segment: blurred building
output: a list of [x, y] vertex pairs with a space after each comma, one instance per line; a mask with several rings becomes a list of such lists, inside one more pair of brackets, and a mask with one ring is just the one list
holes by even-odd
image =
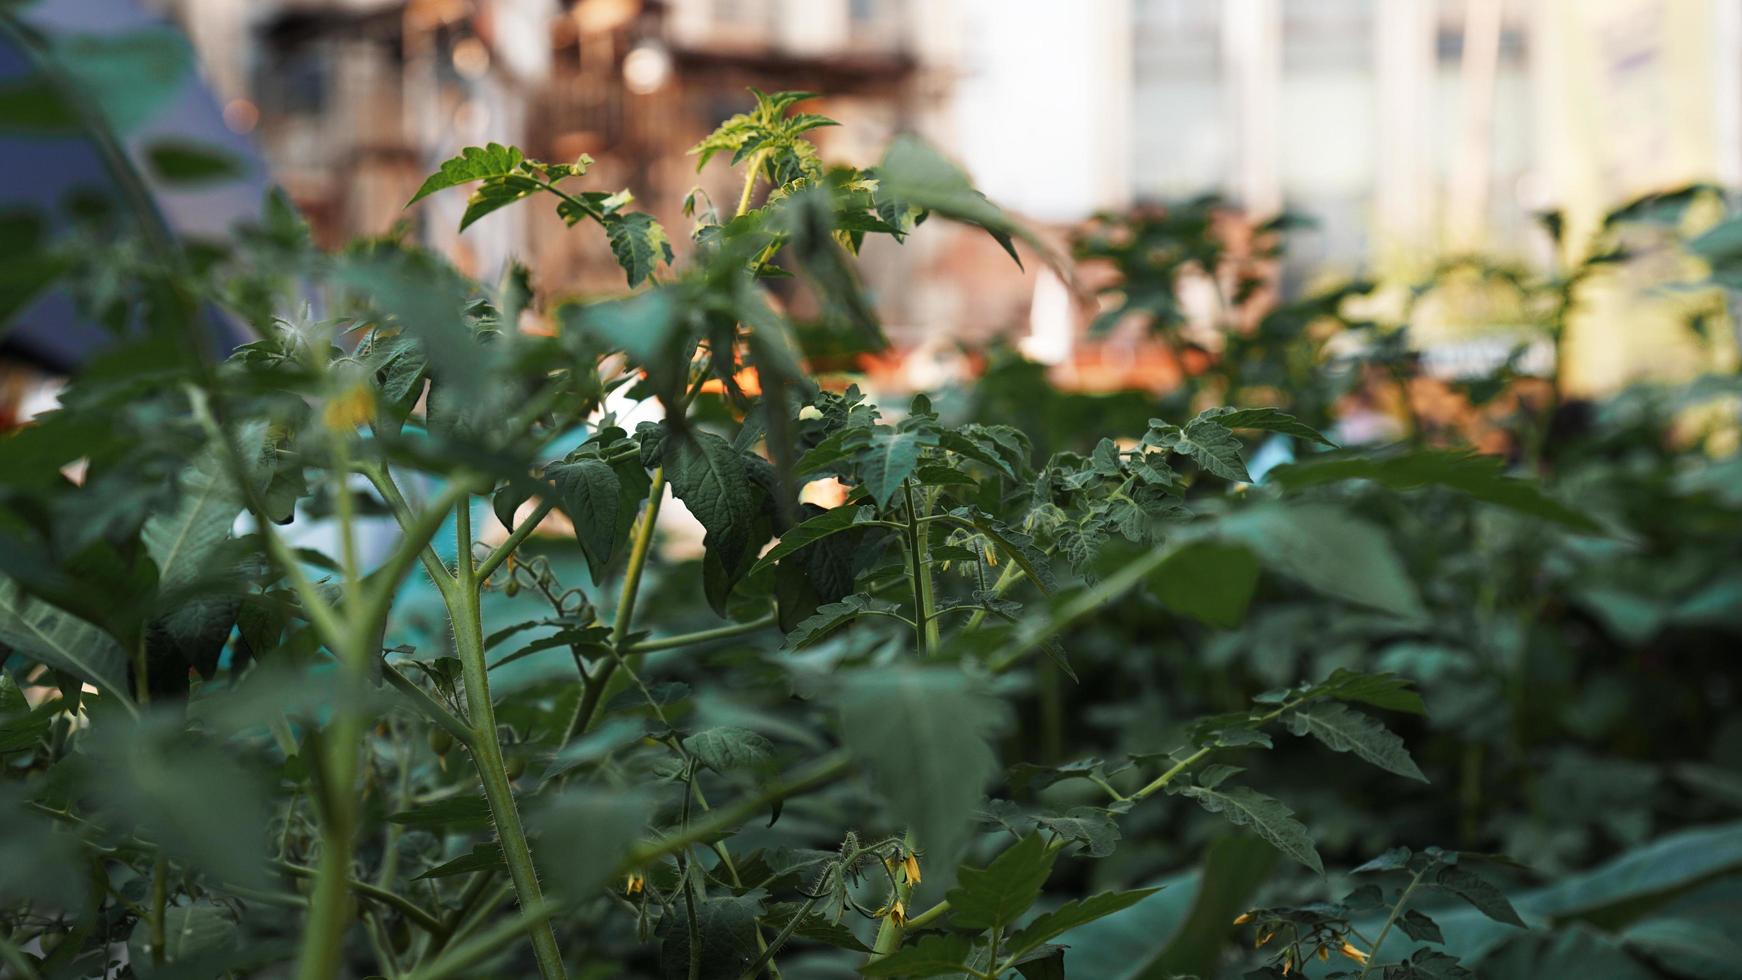
[[[630, 187], [682, 242], [688, 227], [674, 205], [695, 184], [729, 207], [736, 189], [722, 162], [698, 176], [683, 150], [747, 102], [746, 86], [823, 92], [815, 108], [846, 123], [816, 134], [826, 157], [867, 164], [895, 132], [917, 131], [960, 158], [988, 194], [1059, 238], [1091, 212], [1218, 191], [1258, 218], [1286, 209], [1314, 222], [1295, 238], [1281, 275], [1284, 292], [1297, 292], [1324, 274], [1416, 274], [1445, 254], [1483, 250], [1545, 266], [1557, 256], [1535, 215], [1563, 210], [1569, 250], [1579, 250], [1602, 210], [1627, 197], [1696, 180], [1742, 184], [1742, 0], [891, 0], [170, 0], [190, 29], [235, 127], [255, 131], [276, 172], [328, 242], [385, 231], [403, 220], [474, 273], [489, 278], [509, 255], [529, 259], [548, 284], [606, 289], [619, 281], [596, 236], [569, 233], [538, 208], [506, 209], [457, 237], [463, 195], [443, 195], [409, 214], [400, 208], [425, 174], [462, 145], [515, 141], [543, 159], [595, 156], [594, 187]], [[1054, 360], [1079, 360], [1080, 311], [978, 237], [929, 227], [904, 249], [877, 244], [866, 257], [867, 279], [899, 345], [942, 353], [955, 340], [1040, 331], [1032, 346]], [[1599, 329], [1588, 344], [1594, 376], [1688, 360], [1688, 353], [1647, 333], [1643, 352]], [[1138, 344], [1119, 356], [1144, 369]]]

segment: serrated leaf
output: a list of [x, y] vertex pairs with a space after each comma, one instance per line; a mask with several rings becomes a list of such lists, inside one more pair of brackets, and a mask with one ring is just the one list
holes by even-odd
[[814, 614], [798, 623], [786, 636], [787, 646], [797, 649], [816, 642], [835, 630], [867, 613], [894, 613], [900, 608], [892, 601], [878, 599], [863, 593], [856, 593], [844, 597], [841, 601], [819, 606]]
[[961, 973], [974, 948], [968, 938], [954, 934], [932, 933], [888, 956], [860, 968], [861, 975], [872, 977], [899, 977], [924, 978]]
[[1511, 903], [1498, 888], [1474, 873], [1457, 866], [1452, 866], [1440, 869], [1434, 880], [1434, 885], [1463, 899], [1484, 915], [1496, 921], [1521, 928], [1527, 928]]
[[1069, 901], [1053, 911], [1041, 914], [1010, 938], [1009, 945], [1012, 951], [1024, 951], [1038, 947], [1070, 930], [1130, 907], [1162, 889], [1154, 887], [1120, 892], [1106, 892], [1088, 898]]
[[699, 762], [720, 773], [741, 769], [762, 772], [769, 770], [773, 765], [774, 746], [765, 736], [745, 728], [730, 726], [719, 726], [698, 732], [684, 738], [681, 743]]
[[1288, 727], [1294, 735], [1310, 735], [1334, 751], [1352, 753], [1363, 760], [1388, 771], [1424, 782], [1428, 781], [1409, 754], [1403, 740], [1376, 720], [1333, 701], [1296, 709], [1287, 716]]
[[127, 704], [131, 703], [127, 689], [127, 655], [117, 641], [101, 629], [44, 603], [28, 598], [11, 580], [0, 577], [0, 645], [12, 648], [29, 659], [75, 676]]
[[1352, 870], [1351, 874], [1374, 873], [1398, 870], [1408, 867], [1414, 852], [1409, 847], [1395, 847], [1388, 850]]
[[412, 204], [435, 192], [477, 180], [506, 176], [517, 172], [525, 157], [518, 148], [491, 143], [483, 147], [467, 147], [461, 150], [459, 155], [442, 163], [437, 171], [428, 177], [407, 205]]
[[781, 536], [777, 544], [760, 558], [749, 573], [754, 574], [814, 542], [874, 519], [876, 512], [872, 507], [841, 506], [830, 509], [819, 515], [794, 526]]
[[913, 474], [925, 442], [921, 431], [894, 429], [880, 426], [872, 430], [869, 444], [859, 452], [859, 471], [864, 487], [880, 507], [888, 507], [906, 479]]
[[1306, 827], [1294, 818], [1292, 810], [1278, 800], [1243, 786], [1212, 789], [1199, 786], [1188, 786], [1180, 790], [1180, 794], [1194, 799], [1208, 811], [1223, 816], [1237, 826], [1248, 827], [1278, 850], [1323, 875], [1323, 865]]
[[1444, 943], [1444, 937], [1438, 925], [1428, 916], [1417, 909], [1411, 908], [1396, 920], [1397, 927], [1412, 939], [1418, 942]]
[[1057, 854], [1048, 849], [1041, 834], [1031, 834], [1004, 850], [984, 869], [964, 865], [958, 871], [957, 886], [946, 895], [952, 906], [952, 920], [957, 925], [973, 929], [987, 929], [1012, 923], [1034, 903], [1051, 872]]
[[1410, 679], [1392, 673], [1354, 671], [1339, 667], [1327, 680], [1309, 689], [1312, 695], [1346, 701], [1355, 701], [1390, 710], [1422, 715], [1427, 712], [1419, 694], [1412, 690]]
[[643, 212], [629, 212], [609, 215], [603, 222], [613, 254], [625, 273], [629, 287], [633, 288], [650, 278], [659, 262], [670, 264], [675, 257], [665, 230], [652, 216]]
[[722, 437], [709, 432], [691, 431], [681, 435], [668, 435], [663, 441], [662, 454], [666, 476], [675, 495], [706, 530], [704, 546], [716, 555], [729, 574], [741, 571], [749, 544], [750, 527], [755, 515], [749, 477], [740, 454]]
[[546, 477], [553, 482], [562, 509], [569, 518], [588, 565], [593, 582], [602, 581], [605, 567], [609, 564], [621, 542], [626, 524], [619, 512], [624, 503], [621, 483], [614, 468], [602, 459], [584, 457], [579, 459], [554, 464], [546, 469]]
[[[699, 939], [701, 968], [696, 980], [736, 980], [756, 959], [759, 953], [756, 917], [760, 909], [760, 899], [752, 896], [734, 897], [718, 896], [697, 902], [695, 906], [695, 931]], [[658, 933], [661, 940], [660, 963], [663, 980], [687, 980], [693, 975], [689, 972], [691, 931], [685, 902], [677, 902], [661, 922]]]
[[1006, 715], [1003, 705], [980, 691], [971, 679], [954, 668], [901, 667], [864, 669], [849, 674], [835, 697], [845, 746], [870, 770], [875, 784], [897, 819], [908, 825], [931, 862], [951, 863], [970, 832], [972, 813], [999, 766], [987, 738], [1004, 726]]
[[1224, 406], [1210, 409], [1200, 414], [1196, 419], [1214, 423], [1231, 430], [1252, 429], [1277, 432], [1335, 448], [1335, 443], [1293, 416], [1274, 408], [1260, 408], [1238, 409]]
[[1192, 420], [1183, 428], [1153, 418], [1144, 442], [1192, 459], [1206, 472], [1230, 481], [1252, 482], [1241, 456], [1241, 444], [1230, 429], [1214, 421], [1207, 421], [1201, 417]]

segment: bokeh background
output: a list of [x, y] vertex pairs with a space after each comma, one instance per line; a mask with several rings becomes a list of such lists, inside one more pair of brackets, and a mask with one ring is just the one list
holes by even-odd
[[[844, 124], [815, 134], [826, 158], [869, 166], [894, 134], [915, 131], [955, 156], [989, 195], [1063, 244], [1090, 214], [1220, 194], [1231, 235], [1285, 212], [1302, 218], [1271, 277], [1284, 299], [1361, 275], [1396, 287], [1377, 294], [1373, 317], [1406, 319], [1429, 364], [1480, 371], [1512, 349], [1522, 314], [1480, 289], [1406, 305], [1407, 288], [1448, 258], [1476, 252], [1541, 270], [1578, 260], [1603, 214], [1623, 200], [1696, 182], [1742, 187], [1742, 2], [1733, 0], [467, 0], [54, 0], [31, 14], [80, 30], [119, 30], [160, 19], [183, 27], [198, 56], [201, 90], [157, 127], [189, 130], [256, 158], [255, 182], [164, 204], [178, 227], [206, 230], [254, 209], [266, 183], [284, 186], [327, 245], [404, 228], [487, 280], [513, 255], [530, 264], [543, 286], [565, 292], [611, 289], [618, 276], [604, 244], [533, 208], [509, 209], [458, 235], [459, 195], [402, 208], [426, 173], [461, 147], [490, 141], [519, 144], [540, 159], [596, 158], [597, 186], [627, 186], [683, 240], [678, 203], [693, 187], [729, 202], [734, 189], [723, 159], [697, 172], [687, 147], [749, 101], [747, 87], [817, 91], [816, 109]], [[1089, 311], [1039, 262], [1017, 271], [984, 236], [933, 227], [907, 247], [870, 248], [866, 272], [897, 354], [862, 366], [876, 385], [897, 390], [933, 387], [973, 373], [962, 347], [1002, 339], [1050, 366], [1056, 383], [1079, 389], [1168, 388], [1181, 369], [1138, 325], [1088, 337]], [[1641, 378], [1685, 377], [1734, 364], [1734, 329], [1689, 333], [1684, 299], [1619, 283], [1588, 289], [1561, 348], [1563, 384], [1596, 395]], [[49, 303], [35, 316], [58, 365], [79, 353], [66, 310]], [[1179, 299], [1190, 315], [1214, 319], [1215, 290], [1185, 286]], [[44, 152], [39, 144], [11, 144], [8, 174]], [[37, 174], [7, 193], [44, 196]], [[1686, 219], [1716, 221], [1717, 204]]]

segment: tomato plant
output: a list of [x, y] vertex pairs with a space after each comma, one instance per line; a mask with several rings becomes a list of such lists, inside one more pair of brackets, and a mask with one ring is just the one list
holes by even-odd
[[[805, 133], [833, 122], [803, 109], [804, 93], [760, 94], [693, 151], [737, 167], [743, 192], [728, 212], [692, 195], [683, 248], [625, 192], [591, 186], [588, 159], [548, 164], [500, 144], [469, 148], [430, 175], [415, 197], [469, 192], [462, 228], [506, 206], [550, 205], [579, 234], [600, 234], [625, 273], [625, 295], [566, 299], [515, 267], [486, 287], [398, 237], [321, 253], [282, 197], [228, 247], [139, 236], [140, 213], [89, 207], [68, 216], [75, 234], [30, 243], [32, 260], [116, 334], [49, 412], [0, 441], [0, 754], [0, 957], [17, 976], [347, 976], [980, 977], [1252, 975], [1463, 976], [1476, 961], [1538, 972], [1590, 954], [1628, 965], [1703, 963], [1690, 889], [1742, 864], [1733, 826], [1661, 839], [1633, 876], [1608, 868], [1530, 890], [1515, 859], [1570, 873], [1601, 849], [1564, 837], [1620, 811], [1538, 818], [1555, 760], [1596, 753], [1630, 785], [1613, 699], [1584, 705], [1567, 609], [1615, 574], [1651, 588], [1649, 550], [1589, 569], [1590, 555], [1676, 532], [1627, 512], [1654, 493], [1613, 475], [1592, 480], [1634, 494], [1615, 506], [1578, 506], [1494, 459], [1420, 443], [1373, 452], [1336, 446], [1324, 351], [1278, 321], [1211, 377], [1231, 406], [1192, 411], [1091, 411], [1006, 365], [973, 390], [878, 403], [844, 379], [812, 376], [809, 354], [885, 346], [854, 261], [867, 236], [906, 240], [930, 220], [969, 224], [1018, 256], [1066, 266], [931, 147], [903, 137], [870, 169], [824, 165]], [[1733, 627], [1722, 589], [1619, 614], [1608, 629], [1622, 638]], [[1713, 470], [1685, 461], [1678, 489], [1707, 535], [1734, 535], [1737, 502]], [[1690, 711], [1725, 712], [1724, 667], [1699, 659], [1706, 694], [1637, 668]], [[679, 504], [702, 528], [699, 558], [661, 549], [660, 515]], [[1091, 420], [1092, 427], [1024, 429], [999, 416], [1000, 398]], [[247, 322], [259, 338], [216, 360], [204, 327], [214, 309]], [[1724, 563], [1692, 545], [1674, 549], [1685, 582]], [[1100, 248], [1135, 290], [1149, 252]], [[1708, 764], [1687, 769], [1709, 801], [1734, 783]], [[1254, 477], [1254, 447], [1296, 457]], [[1574, 469], [1574, 442], [1533, 441]], [[827, 509], [801, 493], [822, 482], [840, 491]], [[1297, 403], [1261, 404], [1256, 389], [1301, 392]]]

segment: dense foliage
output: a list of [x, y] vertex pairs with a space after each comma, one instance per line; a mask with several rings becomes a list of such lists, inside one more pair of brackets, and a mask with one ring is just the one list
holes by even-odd
[[[1404, 336], [1345, 316], [1363, 284], [1227, 324], [1216, 346], [1185, 335], [1172, 302], [1181, 276], [1226, 271], [1209, 204], [1108, 220], [1081, 240], [1082, 258], [1112, 263], [1125, 309], [1202, 364], [1170, 399], [1057, 393], [1035, 365], [998, 355], [975, 387], [879, 405], [846, 381], [809, 375], [806, 355], [885, 345], [853, 261], [867, 235], [903, 240], [930, 219], [978, 226], [1010, 250], [1064, 266], [931, 148], [902, 138], [872, 170], [824, 166], [803, 133], [826, 124], [796, 93], [761, 95], [695, 149], [738, 167], [744, 191], [728, 212], [694, 195], [685, 254], [627, 194], [588, 187], [588, 160], [544, 164], [503, 145], [470, 148], [431, 175], [416, 197], [470, 191], [464, 224], [518, 202], [550, 204], [580, 234], [603, 234], [632, 292], [566, 301], [515, 269], [487, 288], [399, 238], [322, 254], [281, 199], [226, 246], [175, 240], [139, 208], [79, 205], [48, 236], [37, 218], [8, 218], [7, 312], [52, 284], [116, 334], [44, 415], [0, 441], [0, 961], [18, 977], [386, 976], [965, 977], [1374, 976], [1733, 976], [1741, 958], [1725, 927], [1742, 883], [1742, 729], [1734, 715], [1739, 463], [1671, 430], [1682, 407], [1734, 384], [1632, 391], [1604, 405], [1558, 404], [1508, 366], [1470, 389], [1517, 448], [1512, 461], [1468, 453], [1420, 417], [1392, 447], [1341, 449], [1336, 426], [1350, 397], [1414, 378]], [[1556, 338], [1582, 280], [1628, 258], [1618, 246], [1551, 281], [1471, 263], [1446, 271], [1508, 288]], [[1656, 228], [1666, 249], [1694, 191], [1625, 210], [1605, 233]], [[661, 551], [656, 518], [677, 501], [705, 532], [699, 560]], [[69, 120], [105, 129], [100, 90], [61, 78]], [[206, 327], [217, 314], [245, 321], [259, 339], [214, 360]], [[1691, 243], [1725, 275], [1733, 225]], [[802, 502], [806, 485], [839, 486], [834, 507]], [[1229, 311], [1252, 299], [1239, 271]]]

